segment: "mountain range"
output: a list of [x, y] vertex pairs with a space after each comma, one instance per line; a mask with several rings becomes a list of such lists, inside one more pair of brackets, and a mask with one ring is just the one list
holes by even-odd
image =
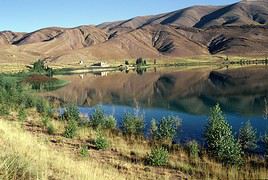
[[99, 59], [109, 60], [120, 59], [133, 59], [138, 57], [167, 59], [181, 57], [190, 57], [219, 55], [242, 56], [266, 56], [268, 52], [268, 1], [264, 0], [256, 1], [248, 0], [225, 6], [195, 6], [171, 12], [149, 16], [141, 16], [121, 21], [103, 23], [95, 26], [91, 25], [86, 25], [72, 28], [50, 27], [27, 33], [4, 31], [0, 32], [0, 62], [14, 62], [19, 60], [23, 63], [27, 63], [33, 61], [37, 58], [44, 58], [51, 62], [62, 63], [72, 63], [77, 62], [82, 59], [85, 61], [93, 61]]

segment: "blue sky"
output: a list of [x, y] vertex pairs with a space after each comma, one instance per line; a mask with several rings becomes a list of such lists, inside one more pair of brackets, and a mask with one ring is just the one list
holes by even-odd
[[30, 32], [45, 27], [55, 26], [68, 27], [73, 27], [81, 25], [95, 24], [99, 24], [103, 22], [127, 19], [136, 16], [157, 14], [160, 13], [172, 11], [194, 5], [224, 5], [237, 2], [239, 0], [160, 0], [96, 0], [98, 1], [90, 0], [0, 0], [0, 31], [9, 30], [20, 32]]

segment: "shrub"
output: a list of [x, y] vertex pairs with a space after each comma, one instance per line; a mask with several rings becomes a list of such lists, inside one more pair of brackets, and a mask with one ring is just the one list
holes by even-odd
[[163, 166], [167, 164], [168, 160], [169, 153], [168, 152], [165, 148], [161, 147], [156, 147], [151, 150], [151, 153], [147, 155], [147, 161], [149, 165], [156, 166]]
[[80, 155], [83, 157], [87, 157], [89, 155], [88, 150], [88, 149], [87, 145], [82, 145], [82, 147], [80, 149]]
[[6, 105], [4, 105], [0, 104], [0, 116], [2, 116], [9, 115], [9, 107]]
[[63, 118], [66, 120], [73, 120], [77, 122], [81, 121], [80, 120], [80, 115], [78, 107], [75, 105], [71, 105], [73, 104], [69, 105], [66, 107], [64, 114], [63, 112]]
[[216, 106], [212, 108], [210, 114], [207, 126], [205, 128], [205, 132], [204, 134], [208, 149], [210, 154], [225, 165], [237, 165], [241, 164], [242, 160], [241, 155], [242, 155], [241, 151], [241, 147], [239, 143], [235, 140], [232, 134], [232, 130], [231, 126], [227, 123], [224, 117], [219, 105], [217, 104]]
[[43, 73], [46, 71], [45, 65], [44, 61], [40, 60], [37, 61], [32, 64], [33, 66], [31, 69], [32, 72]]
[[268, 157], [268, 132], [266, 132], [262, 138], [262, 142], [264, 143], [265, 148], [265, 152]]
[[41, 114], [46, 114], [50, 115], [51, 113], [51, 109], [48, 102], [46, 100], [39, 98], [37, 98], [35, 104], [37, 112]]
[[49, 121], [49, 117], [46, 115], [42, 116], [42, 120], [41, 118], [42, 123], [46, 128], [47, 126]]
[[19, 121], [25, 121], [25, 120], [27, 116], [26, 112], [24, 108], [20, 108], [18, 113], [18, 117]]
[[153, 141], [157, 139], [157, 135], [158, 125], [155, 119], [152, 119], [151, 124], [150, 131], [151, 137]]
[[108, 148], [109, 147], [109, 143], [107, 139], [100, 133], [99, 134], [98, 132], [97, 137], [95, 141], [95, 145], [98, 150], [104, 150]]
[[65, 128], [64, 136], [67, 138], [71, 138], [75, 137], [75, 136], [77, 132], [78, 127], [77, 122], [73, 120], [69, 120], [67, 126]]
[[130, 135], [139, 135], [143, 134], [144, 130], [144, 122], [143, 118], [136, 116], [132, 114], [126, 113], [123, 119], [122, 128], [124, 133]]
[[94, 112], [91, 116], [90, 118], [92, 127], [96, 129], [114, 129], [116, 126], [116, 120], [112, 115], [108, 116], [105, 115], [103, 110], [99, 107], [97, 107]]
[[99, 107], [97, 107], [92, 115], [90, 116], [91, 124], [93, 128], [99, 128], [103, 126], [105, 119], [105, 115], [103, 110]]
[[241, 146], [244, 151], [249, 151], [253, 150], [257, 148], [257, 142], [256, 131], [251, 125], [250, 121], [248, 121], [240, 128], [239, 133], [238, 140], [241, 145]]
[[49, 123], [47, 127], [47, 130], [48, 134], [53, 135], [55, 133], [55, 129], [52, 123]]
[[198, 156], [199, 152], [199, 147], [198, 143], [194, 140], [190, 141], [186, 144], [186, 146], [188, 153], [189, 157], [197, 159], [195, 158], [198, 158], [199, 154]]
[[177, 117], [171, 116], [167, 117], [163, 117], [159, 123], [157, 124], [154, 119], [151, 124], [151, 128], [152, 138], [153, 136], [155, 140], [158, 140], [162, 142], [166, 142], [170, 143], [174, 138], [177, 132], [180, 125], [180, 121]]
[[106, 129], [114, 129], [116, 126], [116, 118], [115, 120], [114, 116], [110, 115], [111, 116], [105, 116], [104, 123], [103, 127]]

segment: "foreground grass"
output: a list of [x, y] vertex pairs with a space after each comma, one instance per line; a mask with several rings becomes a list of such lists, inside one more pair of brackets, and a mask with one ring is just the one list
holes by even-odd
[[[64, 132], [65, 122], [57, 119], [52, 119], [51, 122], [55, 128], [53, 135], [49, 135], [46, 128], [42, 124], [40, 115], [34, 110], [30, 108], [26, 122], [18, 122], [16, 113], [12, 113], [4, 118], [0, 118], [0, 155], [1, 159], [0, 172], [0, 179], [176, 179], [180, 178], [195, 179], [266, 179], [268, 176], [267, 166], [264, 159], [254, 156], [248, 157], [241, 168], [232, 167], [228, 168], [214, 161], [203, 151], [198, 158], [191, 158], [181, 145], [175, 145], [169, 148], [169, 157], [168, 164], [162, 167], [153, 167], [145, 165], [145, 158], [150, 151], [153, 145], [148, 141], [142, 138], [132, 138], [124, 136], [119, 132], [106, 131], [106, 136], [110, 143], [110, 147], [104, 151], [99, 151], [95, 149], [93, 141], [96, 137], [96, 131], [89, 127], [80, 127], [76, 137], [72, 139], [64, 138]], [[80, 152], [81, 147], [85, 145], [86, 145], [89, 156], [82, 158]]]
[[19, 124], [7, 122], [0, 119], [0, 157], [1, 161], [0, 166], [0, 179], [124, 179], [127, 178], [114, 169], [104, 164], [97, 163], [93, 160], [90, 161], [73, 159], [67, 152], [61, 151], [57, 151], [50, 146], [47, 142], [34, 136], [20, 128]]

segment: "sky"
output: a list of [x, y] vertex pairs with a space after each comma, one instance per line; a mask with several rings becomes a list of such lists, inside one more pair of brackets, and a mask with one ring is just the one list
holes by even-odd
[[105, 22], [128, 19], [137, 16], [157, 14], [176, 10], [195, 5], [225, 5], [237, 2], [239, 0], [164, 0], [89, 0], [0, 0], [0, 31], [6, 30], [10, 30], [18, 32], [31, 32], [46, 27], [56, 26], [61, 27], [75, 27], [81, 25], [90, 25], [88, 24], [96, 25]]

